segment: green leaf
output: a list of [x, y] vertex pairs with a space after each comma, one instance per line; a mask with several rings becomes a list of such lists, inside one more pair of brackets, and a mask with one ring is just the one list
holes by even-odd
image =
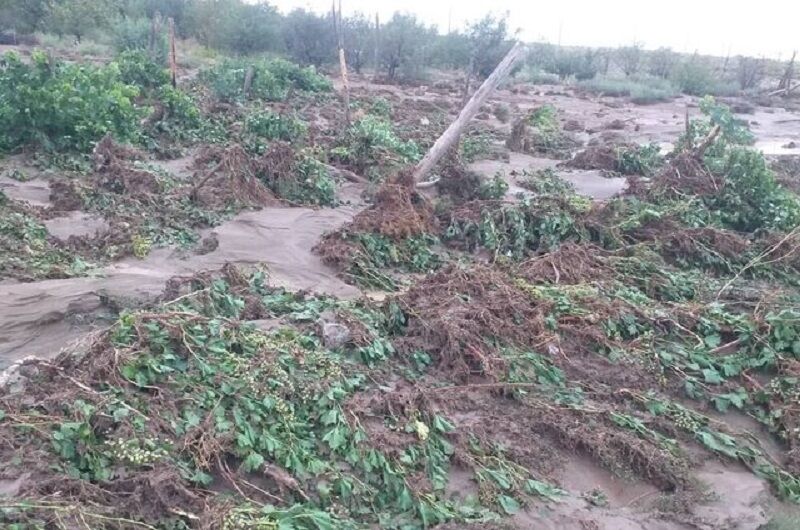
[[720, 335], [715, 333], [715, 334], [708, 335], [703, 338], [704, 342], [708, 348], [715, 348], [719, 346], [721, 342], [721, 339]]
[[702, 370], [703, 377], [706, 383], [715, 384], [719, 384], [723, 382], [723, 378], [720, 375], [715, 369], [711, 368], [707, 368]]
[[519, 511], [520, 507], [519, 503], [512, 497], [505, 495], [498, 495], [498, 501], [501, 506], [505, 512], [509, 515], [513, 515]]
[[261, 454], [252, 451], [242, 463], [242, 467], [246, 472], [250, 472], [258, 470], [263, 464], [265, 460]]

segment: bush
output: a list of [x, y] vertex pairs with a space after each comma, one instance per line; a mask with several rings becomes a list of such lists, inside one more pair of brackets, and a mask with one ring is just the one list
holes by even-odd
[[121, 80], [126, 84], [133, 85], [146, 89], [154, 88], [169, 84], [171, 81], [169, 71], [160, 64], [152, 59], [143, 50], [129, 50], [123, 52], [118, 55], [115, 61], [120, 71]]
[[641, 76], [634, 76], [626, 78], [618, 78], [602, 76], [579, 83], [582, 87], [592, 92], [614, 97], [630, 97], [633, 102], [639, 104], [645, 104], [668, 100], [677, 96], [678, 91], [669, 81], [655, 77]]
[[761, 152], [745, 147], [753, 141], [753, 135], [731, 112], [727, 106], [719, 104], [710, 96], [700, 101], [700, 108], [707, 119], [691, 121], [688, 133], [680, 137], [678, 149], [690, 149], [703, 140], [714, 125], [720, 126], [720, 133], [714, 143], [705, 151], [705, 166], [713, 173], [721, 177], [724, 183], [720, 191], [704, 198], [709, 208], [717, 211], [723, 223], [731, 229], [750, 232], [761, 229], [788, 231], [800, 225], [800, 197], [784, 188], [779, 184]]
[[652, 174], [653, 170], [662, 165], [663, 161], [658, 144], [652, 143], [645, 145], [640, 145], [634, 148], [622, 149], [618, 149], [617, 170], [621, 173], [627, 175], [642, 175], [646, 176]]
[[275, 189], [280, 196], [292, 201], [308, 204], [316, 204], [322, 206], [333, 206], [335, 202], [335, 183], [324, 164], [313, 158], [301, 153], [297, 166], [298, 178], [293, 188], [289, 189]]
[[404, 164], [418, 160], [421, 156], [418, 145], [412, 141], [404, 141], [398, 137], [394, 131], [390, 122], [372, 115], [368, 115], [351, 126], [343, 144], [333, 149], [331, 154], [341, 161], [354, 167], [357, 173], [362, 173], [369, 168], [371, 178], [379, 178], [380, 166]]
[[536, 84], [558, 84], [560, 81], [559, 75], [544, 71], [541, 67], [527, 64], [515, 75], [515, 78], [521, 81]]
[[312, 67], [303, 68], [297, 65], [281, 59], [264, 60], [226, 59], [213, 67], [202, 71], [199, 77], [202, 82], [209, 86], [217, 98], [229, 102], [245, 100], [244, 83], [248, 67], [253, 69], [252, 85], [248, 97], [276, 101], [286, 100], [291, 89], [313, 92], [322, 92], [332, 90], [331, 82], [316, 72]]
[[101, 67], [83, 64], [69, 64], [52, 61], [41, 52], [33, 52], [31, 65], [24, 64], [16, 54], [7, 53], [0, 63], [0, 150], [8, 151], [32, 144], [60, 151], [72, 150], [88, 152], [98, 140], [108, 133], [122, 141], [132, 141], [138, 139], [141, 114], [133, 104], [139, 92], [137, 88], [123, 82], [118, 65], [114, 63]]
[[276, 140], [293, 141], [304, 135], [307, 129], [306, 124], [292, 116], [276, 114], [268, 110], [248, 116], [245, 122], [245, 126], [248, 132], [269, 140]]
[[594, 78], [597, 73], [594, 54], [591, 50], [569, 50], [561, 47], [556, 54], [552, 63], [547, 68], [548, 71], [558, 75], [561, 80], [573, 77], [578, 80], [585, 80]]
[[735, 95], [738, 91], [737, 87], [733, 83], [720, 81], [709, 66], [697, 60], [693, 59], [686, 62], [676, 69], [673, 81], [680, 91], [686, 94], [698, 96], [713, 95]]
[[712, 200], [712, 206], [720, 211], [723, 221], [733, 229], [752, 232], [758, 229], [768, 229], [786, 231], [796, 228], [800, 223], [800, 197], [782, 188], [776, 180], [773, 172], [769, 170], [763, 154], [757, 151], [742, 147], [733, 147], [727, 154], [722, 174], [725, 178], [725, 186], [720, 195]]
[[[151, 21], [144, 17], [133, 18], [129, 17], [125, 17], [116, 22], [110, 29], [109, 32], [112, 37], [112, 44], [116, 50], [122, 52], [136, 50], [145, 50], [149, 49], [151, 34]], [[167, 58], [167, 46], [166, 33], [161, 31], [157, 41], [155, 51], [157, 60], [163, 63]]]

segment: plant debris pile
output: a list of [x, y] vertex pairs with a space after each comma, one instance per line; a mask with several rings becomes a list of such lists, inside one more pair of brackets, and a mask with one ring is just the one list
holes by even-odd
[[649, 176], [659, 168], [663, 163], [658, 144], [640, 145], [625, 143], [614, 143], [587, 147], [565, 163], [565, 167], [587, 170], [600, 170], [619, 173], [625, 175], [638, 175]]
[[433, 235], [438, 231], [437, 219], [429, 202], [415, 191], [409, 173], [400, 173], [393, 179], [381, 185], [375, 195], [373, 205], [356, 215], [353, 221], [336, 231], [326, 234], [313, 250], [326, 262], [344, 272], [351, 280], [365, 285], [394, 290], [396, 281], [378, 269], [392, 266], [404, 268], [412, 272], [428, 271], [438, 265], [438, 258], [429, 248], [436, 240]]
[[235, 202], [250, 206], [263, 206], [276, 203], [276, 198], [258, 177], [255, 162], [247, 152], [239, 145], [234, 145], [226, 148], [215, 146], [206, 147], [195, 157], [195, 168], [204, 169], [204, 176], [196, 176], [191, 195], [192, 200], [204, 206], [215, 207], [223, 206]]

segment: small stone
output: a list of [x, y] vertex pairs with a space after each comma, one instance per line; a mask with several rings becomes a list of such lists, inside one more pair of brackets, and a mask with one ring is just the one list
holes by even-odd
[[351, 338], [351, 332], [347, 327], [339, 323], [333, 322], [324, 322], [321, 324], [322, 328], [322, 337], [324, 346], [328, 349], [334, 349], [344, 346]]

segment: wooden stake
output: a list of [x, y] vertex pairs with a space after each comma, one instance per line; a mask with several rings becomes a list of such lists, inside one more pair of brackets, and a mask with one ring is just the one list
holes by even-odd
[[338, 16], [335, 1], [333, 0], [332, 11], [335, 31], [337, 37], [339, 62], [344, 94], [345, 120], [345, 128], [349, 127], [351, 122], [350, 111], [350, 92], [345, 53], [342, 22], [342, 13], [341, 0], [339, 0]]
[[249, 94], [251, 89], [254, 73], [254, 68], [251, 64], [247, 69], [245, 75], [243, 90], [244, 95], [245, 99], [249, 97]]
[[373, 61], [374, 65], [373, 80], [378, 77], [379, 67], [379, 45], [380, 41], [379, 37], [380, 33], [380, 28], [379, 15], [377, 11], [375, 14], [375, 21], [374, 44], [374, 54]]
[[509, 74], [518, 60], [524, 55], [526, 48], [521, 42], [517, 42], [498, 65], [492, 73], [483, 83], [473, 95], [463, 108], [457, 118], [437, 140], [415, 169], [413, 175], [414, 181], [421, 187], [429, 186], [429, 183], [419, 185], [423, 178], [427, 176], [444, 155], [456, 144], [461, 134], [470, 121], [478, 112], [480, 108], [494, 90]]
[[175, 29], [174, 20], [171, 16], [168, 20], [169, 30], [169, 65], [171, 76], [171, 82], [173, 87], [177, 87], [177, 61], [176, 57], [175, 34]]

